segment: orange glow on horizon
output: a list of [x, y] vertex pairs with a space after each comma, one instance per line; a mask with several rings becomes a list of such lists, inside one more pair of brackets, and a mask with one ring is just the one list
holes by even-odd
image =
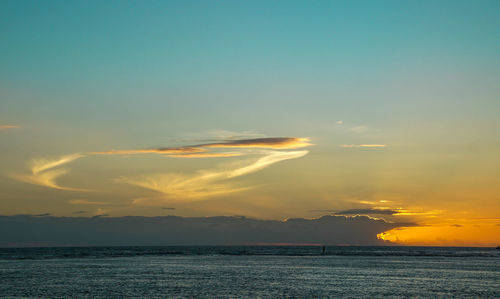
[[466, 246], [489, 247], [494, 247], [500, 245], [500, 226], [494, 223], [482, 222], [483, 223], [445, 224], [397, 228], [376, 235], [378, 239], [395, 243], [398, 245], [429, 246]]

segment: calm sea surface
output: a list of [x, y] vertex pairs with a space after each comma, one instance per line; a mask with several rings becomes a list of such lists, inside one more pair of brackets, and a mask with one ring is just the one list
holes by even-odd
[[352, 298], [423, 297], [500, 298], [500, 250], [490, 248], [377, 247], [327, 247], [324, 255], [320, 247], [265, 246], [215, 247], [92, 247], [0, 249], [0, 297], [44, 297], [48, 298], [69, 297], [103, 297], [208, 298], [265, 297], [311, 298], [340, 297]]

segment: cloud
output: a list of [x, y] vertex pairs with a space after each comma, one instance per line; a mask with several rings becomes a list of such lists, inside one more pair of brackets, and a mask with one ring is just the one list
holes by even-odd
[[94, 216], [91, 218], [96, 218], [105, 217], [109, 216], [109, 214], [99, 214]]
[[79, 154], [73, 154], [69, 155], [63, 156], [56, 160], [37, 159], [32, 161], [31, 165], [32, 165], [31, 169], [33, 174], [39, 174], [39, 173], [58, 166], [71, 162], [79, 158], [83, 157], [83, 155]]
[[109, 215], [106, 210], [99, 208], [98, 208], [94, 214], [94, 216], [92, 218], [104, 217], [109, 216]]
[[184, 158], [205, 158], [224, 157], [231, 157], [240, 156], [244, 155], [242, 153], [232, 152], [225, 152], [221, 153], [196, 153], [176, 154], [172, 154], [168, 155], [169, 157]]
[[[193, 158], [222, 157], [231, 157], [247, 155], [262, 155], [259, 159], [228, 165], [218, 170], [202, 170], [190, 175], [164, 173], [147, 175], [139, 178], [125, 177], [120, 177], [114, 180], [120, 183], [125, 183], [156, 191], [162, 193], [161, 200], [200, 199], [248, 190], [250, 187], [240, 187], [225, 181], [227, 180], [258, 171], [280, 161], [302, 157], [309, 152], [305, 150], [295, 151], [291, 150], [313, 145], [308, 138], [284, 137], [275, 137], [273, 138], [234, 139], [227, 139], [220, 141], [187, 146], [129, 150], [114, 150], [99, 152], [90, 152], [85, 155], [77, 153], [63, 156], [57, 159], [35, 159], [29, 164], [31, 173], [25, 174], [11, 174], [12, 178], [28, 183], [61, 190], [76, 191], [90, 191], [84, 189], [80, 189], [64, 186], [57, 183], [57, 179], [70, 171], [60, 167], [82, 157], [99, 154], [115, 155], [148, 154], [159, 154], [170, 157]], [[91, 201], [80, 199], [69, 200], [70, 204], [79, 205], [102, 205], [108, 203]], [[135, 204], [151, 201], [151, 197], [134, 200]], [[232, 149], [232, 151], [217, 151], [220, 149]]]
[[369, 205], [373, 205], [378, 203], [376, 202], [364, 200], [360, 200], [362, 201], [353, 201], [356, 203], [364, 204]]
[[225, 140], [250, 139], [253, 138], [260, 138], [265, 136], [264, 134], [258, 133], [254, 131], [242, 131], [240, 132], [224, 130], [213, 130], [208, 132], [208, 135], [214, 137], [209, 141], [218, 140], [216, 141]]
[[306, 212], [317, 213], [335, 213], [335, 210], [323, 209], [318, 209], [316, 210], [309, 210]]
[[15, 125], [3, 124], [5, 125], [0, 125], [0, 130], [5, 130], [9, 129], [20, 128], [20, 126]]
[[86, 211], [80, 210], [78, 211], [74, 211], [73, 214], [82, 214], [86, 213]]
[[52, 213], [44, 213], [40, 214], [33, 215], [31, 216], [39, 217], [43, 217], [52, 216]]
[[[123, 177], [116, 179], [117, 182], [135, 185], [140, 187], [157, 191], [164, 194], [161, 201], [167, 200], [192, 199], [203, 199], [215, 196], [226, 195], [232, 193], [244, 191], [249, 189], [249, 187], [238, 187], [226, 182], [227, 180], [238, 177], [261, 170], [275, 163], [285, 160], [299, 158], [307, 154], [307, 150], [299, 151], [267, 151], [263, 152], [264, 156], [254, 161], [243, 164], [234, 164], [221, 169], [213, 170], [203, 170], [191, 175], [186, 175], [173, 173], [148, 175], [141, 178], [135, 178]], [[134, 200], [134, 204], [144, 203], [152, 200], [148, 197]]]
[[390, 203], [393, 201], [385, 200], [372, 201], [362, 200], [357, 200], [359, 201], [354, 201], [352, 202], [368, 205], [374, 205], [382, 203]]
[[404, 216], [413, 216], [411, 215], [428, 216], [432, 217], [440, 214], [443, 212], [438, 210], [422, 211], [407, 210], [402, 208], [392, 208], [380, 207], [371, 208], [351, 209], [341, 211], [334, 213], [337, 215], [381, 215]]
[[86, 191], [86, 190], [68, 187], [61, 186], [56, 183], [56, 179], [65, 174], [69, 172], [67, 169], [52, 169], [71, 162], [84, 156], [80, 154], [76, 153], [69, 155], [61, 156], [60, 158], [55, 160], [39, 159], [32, 160], [30, 164], [31, 173], [27, 174], [12, 174], [11, 177], [20, 181], [28, 183], [47, 187], [61, 190], [76, 191]]
[[335, 123], [338, 125], [343, 125], [344, 123], [344, 121], [340, 120]]
[[213, 148], [240, 148], [244, 147], [253, 148], [285, 149], [293, 149], [311, 146], [310, 140], [307, 138], [281, 137], [276, 137], [272, 138], [259, 138], [253, 139], [233, 140], [229, 140], [219, 143], [211, 143], [200, 145], [198, 145], [202, 147]]
[[73, 200], [69, 200], [68, 203], [74, 205], [108, 205], [109, 203], [107, 202], [91, 201], [83, 199], [71, 199]]
[[340, 145], [340, 147], [347, 148], [382, 148], [388, 146], [384, 144], [343, 144], [345, 145]]
[[208, 149], [230, 148], [235, 149], [255, 148], [266, 149], [294, 149], [312, 146], [308, 138], [284, 137], [272, 137], [270, 138], [239, 139], [237, 140], [229, 139], [218, 142], [208, 143], [178, 147], [168, 147], [147, 149], [127, 150], [113, 150], [88, 153], [91, 154], [130, 155], [135, 154], [158, 154], [167, 155], [171, 157], [197, 158], [216, 157], [229, 157], [242, 155], [244, 153], [238, 152], [224, 152], [220, 153], [214, 152], [208, 152]]
[[315, 244], [338, 245], [382, 245], [390, 243], [379, 239], [377, 235], [394, 228], [410, 226], [412, 224], [390, 223], [383, 220], [362, 216], [349, 217], [343, 216], [325, 216], [315, 219], [294, 218], [283, 221], [253, 219], [245, 217], [227, 217], [223, 216], [213, 217], [187, 218], [174, 216], [156, 217], [104, 217], [104, 213], [93, 217], [34, 217], [25, 215], [11, 216], [0, 216], [0, 246], [31, 244], [41, 242], [55, 246], [73, 245], [100, 246], [179, 245], [237, 245], [260, 244]]
[[399, 211], [398, 210], [388, 209], [350, 209], [346, 210], [340, 211], [335, 214], [339, 215], [394, 215], [399, 213]]
[[396, 210], [398, 211], [397, 214], [393, 214], [396, 216], [401, 216], [420, 215], [433, 216], [438, 215], [443, 213], [443, 211], [441, 210], [420, 211], [412, 211], [401, 209]]
[[203, 148], [191, 147], [172, 147], [170, 148], [157, 148], [149, 149], [127, 150], [113, 150], [97, 152], [91, 152], [88, 154], [98, 154], [119, 155], [123, 155], [144, 154], [166, 154], [164, 155], [175, 154], [179, 155], [182, 154], [188, 154], [201, 153], [207, 151]]
[[360, 126], [355, 126], [350, 128], [349, 130], [356, 133], [363, 133], [368, 131], [369, 129], [369, 127], [362, 125], [358, 125]]

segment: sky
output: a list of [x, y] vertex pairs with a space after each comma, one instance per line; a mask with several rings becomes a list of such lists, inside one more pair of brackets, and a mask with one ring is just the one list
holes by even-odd
[[0, 216], [49, 214], [54, 217], [178, 216], [183, 217], [241, 216], [254, 219], [284, 221], [291, 218], [317, 219], [325, 215], [353, 217], [363, 215], [393, 223], [395, 228], [378, 234], [378, 239], [405, 245], [472, 246], [497, 246], [500, 242], [500, 63], [500, 2], [496, 1], [128, 1], [4, 1], [0, 5]]

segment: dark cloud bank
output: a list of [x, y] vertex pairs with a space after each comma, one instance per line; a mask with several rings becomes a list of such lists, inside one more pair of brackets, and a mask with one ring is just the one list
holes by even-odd
[[63, 217], [23, 215], [15, 216], [0, 216], [0, 247], [40, 246], [121, 246], [150, 245], [241, 245], [264, 244], [316, 244], [339, 245], [387, 245], [387, 242], [377, 239], [376, 235], [393, 228], [405, 226], [410, 224], [391, 223], [363, 216], [350, 217], [340, 216], [324, 216], [318, 219], [291, 219], [284, 221], [251, 219], [243, 217], [212, 217], [186, 218], [173, 216], [155, 217]]

